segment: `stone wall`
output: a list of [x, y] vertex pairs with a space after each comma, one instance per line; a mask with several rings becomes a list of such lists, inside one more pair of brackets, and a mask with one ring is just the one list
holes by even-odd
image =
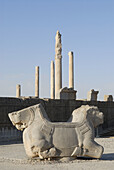
[[69, 118], [73, 110], [81, 106], [82, 105], [87, 105], [85, 104], [91, 105], [98, 106], [99, 110], [103, 112], [104, 114], [104, 124], [99, 127], [96, 132], [97, 132], [97, 135], [108, 134], [113, 133], [114, 135], [114, 102], [93, 101], [73, 100], [58, 100], [48, 99], [28, 98], [10, 98], [0, 97], [0, 141], [4, 142], [5, 141], [17, 140], [17, 141], [21, 139], [22, 134], [23, 133], [19, 131], [13, 126], [8, 117], [8, 113], [15, 111], [40, 103], [43, 105], [51, 121], [57, 122], [58, 121], [67, 121]]

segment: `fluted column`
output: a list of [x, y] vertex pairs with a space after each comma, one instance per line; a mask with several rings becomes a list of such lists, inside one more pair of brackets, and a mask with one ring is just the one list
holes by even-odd
[[68, 53], [69, 57], [69, 88], [73, 88], [74, 90], [74, 64], [73, 61], [74, 63], [73, 58], [73, 52], [71, 51]]
[[35, 71], [35, 96], [38, 97], [39, 97], [39, 66], [36, 66]]
[[51, 90], [50, 88], [51, 94], [51, 99], [54, 99], [55, 97], [55, 76], [54, 65], [54, 61], [51, 61]]
[[60, 98], [59, 94], [60, 90], [62, 87], [62, 54], [61, 56], [62, 50], [61, 37], [61, 33], [60, 35], [59, 31], [57, 31], [55, 39], [56, 40], [55, 47], [55, 99], [59, 99]]
[[21, 85], [17, 84], [16, 87], [16, 96], [17, 98], [21, 97]]

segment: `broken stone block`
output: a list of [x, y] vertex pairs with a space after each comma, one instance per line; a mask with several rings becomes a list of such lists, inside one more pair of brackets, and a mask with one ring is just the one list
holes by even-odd
[[87, 95], [87, 100], [90, 101], [97, 101], [97, 96], [99, 92], [100, 91], [96, 91], [93, 89], [89, 91]]

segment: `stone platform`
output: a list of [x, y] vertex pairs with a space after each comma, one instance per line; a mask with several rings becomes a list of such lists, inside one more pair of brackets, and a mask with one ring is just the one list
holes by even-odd
[[112, 170], [114, 166], [114, 139], [113, 137], [111, 138], [96, 138], [96, 141], [104, 147], [104, 153], [101, 159], [99, 160], [95, 159], [79, 158], [76, 160], [68, 162], [67, 160], [61, 161], [41, 161], [37, 159], [33, 159], [33, 160], [27, 158], [23, 145], [24, 144], [16, 144], [0, 145], [0, 169], [5, 170], [21, 170], [19, 169], [28, 170], [62, 170], [71, 170], [69, 169], [76, 170], [74, 169], [83, 170], [95, 170], [93, 169], [100, 170]]

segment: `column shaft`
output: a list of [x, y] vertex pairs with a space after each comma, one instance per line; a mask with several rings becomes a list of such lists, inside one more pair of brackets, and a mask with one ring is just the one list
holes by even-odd
[[55, 39], [56, 40], [55, 43], [55, 99], [60, 99], [60, 90], [62, 87], [62, 48], [61, 37], [61, 33], [60, 35], [59, 31], [57, 31]]
[[54, 67], [54, 63], [55, 62], [51, 61], [51, 99], [54, 99], [55, 97], [55, 74]]
[[16, 96], [17, 98], [21, 97], [21, 85], [17, 84], [19, 85], [16, 85]]
[[62, 87], [62, 65], [61, 58], [56, 58], [55, 61], [55, 98], [58, 99], [59, 97], [59, 91]]
[[69, 57], [69, 88], [73, 88], [74, 90], [74, 70], [73, 57], [73, 52], [70, 52], [68, 53]]
[[35, 71], [35, 96], [38, 97], [39, 97], [39, 66], [36, 66]]

